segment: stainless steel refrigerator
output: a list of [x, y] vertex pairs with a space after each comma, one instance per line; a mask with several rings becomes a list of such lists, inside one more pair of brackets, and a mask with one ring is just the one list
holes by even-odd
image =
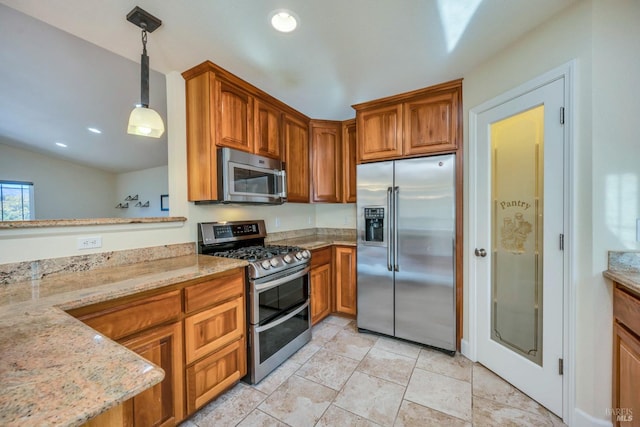
[[357, 325], [359, 329], [380, 333], [451, 351], [456, 350], [455, 251], [455, 154], [357, 165], [357, 262], [358, 304]]

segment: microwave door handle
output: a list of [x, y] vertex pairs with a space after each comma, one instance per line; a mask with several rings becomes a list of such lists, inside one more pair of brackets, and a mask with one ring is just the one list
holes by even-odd
[[280, 179], [281, 190], [279, 194], [280, 197], [285, 198], [287, 197], [287, 182], [286, 171], [282, 170], [278, 172]]

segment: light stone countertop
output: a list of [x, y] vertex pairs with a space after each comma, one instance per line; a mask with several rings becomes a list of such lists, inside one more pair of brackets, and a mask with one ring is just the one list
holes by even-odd
[[156, 384], [165, 377], [162, 370], [124, 347], [110, 340], [63, 311], [167, 286], [246, 265], [245, 261], [198, 255], [197, 254], [102, 269], [52, 275], [40, 279], [4, 285], [0, 289], [0, 426], [79, 425]]

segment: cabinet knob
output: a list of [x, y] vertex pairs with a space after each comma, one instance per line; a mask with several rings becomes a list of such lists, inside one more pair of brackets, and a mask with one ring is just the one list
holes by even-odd
[[475, 251], [475, 255], [479, 257], [486, 257], [487, 253], [485, 249], [483, 248], [480, 249], [476, 248]]

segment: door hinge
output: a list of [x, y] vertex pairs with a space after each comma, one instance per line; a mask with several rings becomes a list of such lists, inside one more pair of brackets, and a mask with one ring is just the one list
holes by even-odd
[[565, 122], [565, 109], [566, 108], [562, 107], [560, 109], [560, 124], [564, 124]]
[[563, 359], [561, 358], [559, 359], [558, 360], [559, 363], [558, 366], [559, 375], [563, 375]]
[[559, 237], [559, 249], [563, 251], [564, 249], [564, 234], [560, 234]]

